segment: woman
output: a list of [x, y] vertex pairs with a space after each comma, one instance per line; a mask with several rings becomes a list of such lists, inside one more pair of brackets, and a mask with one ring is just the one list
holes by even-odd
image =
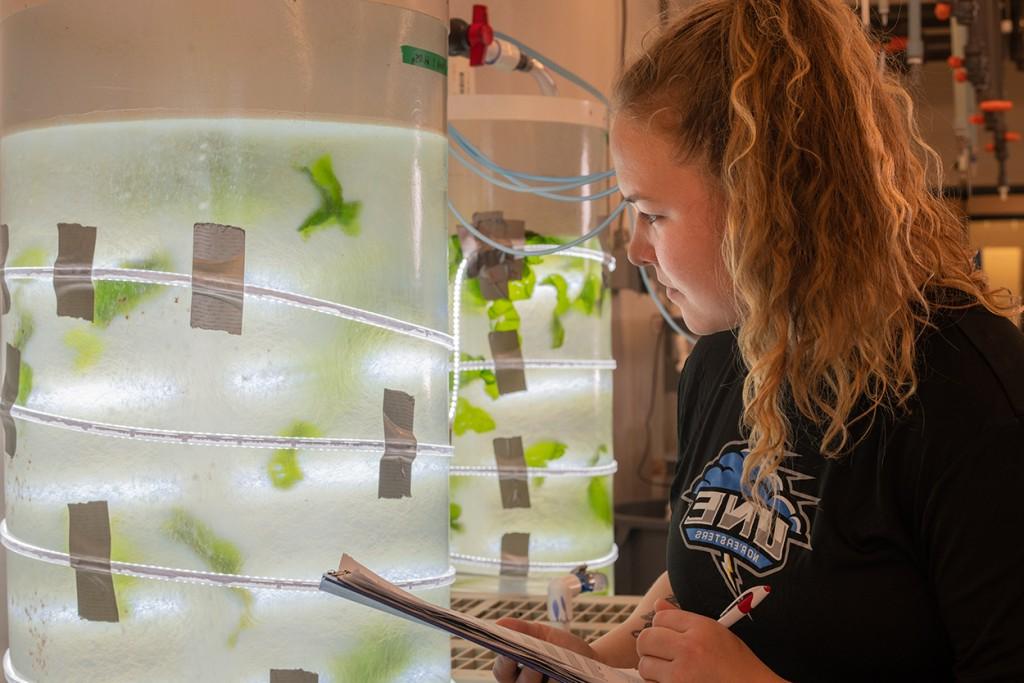
[[[540, 624], [505, 619], [502, 623], [616, 666], [634, 668], [648, 681], [1024, 680], [1024, 338], [1006, 317], [1020, 310], [990, 290], [973, 266], [964, 224], [929, 188], [941, 186], [940, 167], [913, 124], [911, 101], [892, 75], [879, 71], [875, 52], [849, 7], [840, 0], [708, 0], [687, 11], [620, 79], [610, 143], [620, 188], [639, 213], [629, 252], [632, 263], [652, 266], [691, 330], [703, 336], [687, 362], [679, 388], [679, 463], [672, 490], [667, 572], [653, 584], [632, 617], [592, 645]], [[750, 618], [727, 630], [714, 620], [737, 593], [762, 583], [773, 590]], [[498, 681], [539, 682], [540, 675], [500, 658], [494, 668]]]

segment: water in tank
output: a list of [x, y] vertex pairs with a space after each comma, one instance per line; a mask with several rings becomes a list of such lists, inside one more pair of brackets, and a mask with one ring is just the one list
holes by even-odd
[[[611, 299], [605, 280], [611, 263], [596, 240], [561, 253], [521, 258], [500, 297], [472, 273], [466, 247], [482, 249], [450, 218], [449, 277], [458, 294], [458, 395], [453, 403], [452, 556], [459, 573], [458, 587], [470, 590], [544, 593], [549, 579], [582, 564], [610, 575], [616, 553], [613, 538], [612, 477], [616, 467], [612, 447]], [[452, 124], [483, 153], [506, 168], [539, 175], [582, 176], [608, 168], [604, 108], [589, 102], [551, 96], [455, 96], [449, 101]], [[544, 249], [582, 235], [608, 214], [606, 202], [560, 202], [495, 186], [453, 161], [448, 172], [452, 204], [468, 222], [474, 214], [481, 230], [494, 226], [493, 214], [500, 211], [500, 221], [515, 223], [524, 249]], [[501, 392], [492, 337], [495, 332], [514, 333], [522, 366], [522, 388]], [[578, 194], [598, 193], [601, 185], [584, 186]], [[510, 442], [516, 456], [509, 460]]]
[[346, 552], [376, 571], [436, 602], [445, 603], [451, 578], [448, 554], [448, 354], [445, 259], [444, 4], [331, 0], [205, 2], [198, 0], [79, 0], [35, 3], [2, 19], [5, 46], [0, 211], [5, 233], [4, 400], [8, 582], [11, 646], [4, 665], [11, 681], [447, 681], [449, 668], [445, 636], [315, 591], [320, 578]]

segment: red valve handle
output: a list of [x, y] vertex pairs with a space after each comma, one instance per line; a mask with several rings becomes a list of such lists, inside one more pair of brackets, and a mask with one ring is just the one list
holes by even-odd
[[479, 66], [483, 64], [487, 49], [494, 41], [493, 30], [488, 21], [488, 13], [486, 5], [474, 4], [472, 15], [472, 22], [468, 28], [467, 37], [470, 49], [470, 66]]

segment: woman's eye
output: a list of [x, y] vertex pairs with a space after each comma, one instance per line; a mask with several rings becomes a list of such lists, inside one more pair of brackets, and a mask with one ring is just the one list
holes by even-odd
[[645, 221], [652, 225], [659, 219], [662, 217], [658, 215], [648, 214], [643, 212], [639, 212], [640, 218]]

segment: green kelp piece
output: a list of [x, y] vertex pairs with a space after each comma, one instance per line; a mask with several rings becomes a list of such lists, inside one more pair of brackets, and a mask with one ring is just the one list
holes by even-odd
[[347, 653], [336, 658], [331, 668], [334, 681], [368, 683], [393, 683], [401, 680], [400, 677], [412, 663], [416, 644], [411, 636], [378, 626], [365, 631]]
[[[495, 372], [488, 369], [482, 369], [478, 370], [460, 370], [460, 387], [466, 386], [479, 379], [484, 382], [484, 391], [490, 398], [495, 399], [499, 398], [499, 393]], [[485, 360], [483, 356], [474, 356], [470, 354], [462, 353], [461, 357], [462, 363], [480, 361]]]
[[[541, 235], [530, 231], [526, 231], [525, 236], [525, 243], [529, 245], [541, 245], [545, 246], [562, 245], [566, 244], [570, 240], [546, 235]], [[565, 261], [561, 268], [571, 270], [580, 270], [584, 268], [584, 260], [578, 257], [562, 255], [565, 256]], [[526, 259], [527, 263], [534, 265], [542, 263], [547, 256], [531, 256]], [[555, 252], [554, 256], [558, 256], [559, 252]]]
[[461, 518], [462, 512], [462, 506], [456, 503], [452, 502], [450, 504], [450, 530], [457, 532], [462, 532], [464, 528], [461, 522], [457, 521]]
[[[99, 280], [94, 283], [94, 315], [93, 324], [105, 329], [116, 316], [126, 316], [145, 299], [159, 292], [161, 285], [132, 282]], [[169, 258], [163, 254], [139, 261], [124, 261], [119, 264], [119, 268], [142, 270], [169, 271], [171, 267]]]
[[564, 343], [565, 335], [565, 329], [560, 317], [554, 314], [549, 325], [552, 339], [551, 346], [554, 349], [561, 348]]
[[[130, 542], [126, 538], [120, 529], [120, 518], [115, 516], [110, 519], [111, 527], [111, 542], [110, 559], [117, 562], [136, 563], [141, 563], [145, 561], [144, 555]], [[134, 576], [116, 573], [111, 576], [120, 619], [125, 620], [131, 616], [130, 602], [128, 592], [141, 583], [141, 579]]]
[[596, 270], [592, 268], [588, 268], [581, 291], [573, 305], [578, 310], [587, 315], [601, 316], [601, 306], [603, 299], [603, 291], [604, 287], [600, 269]]
[[33, 378], [34, 374], [32, 368], [27, 362], [21, 361], [19, 369], [19, 386], [16, 401], [16, 405], [26, 405], [33, 388]]
[[542, 280], [540, 284], [553, 287], [556, 292], [556, 305], [553, 311], [550, 327], [552, 336], [552, 343], [551, 348], [561, 348], [565, 339], [565, 330], [561, 319], [569, 310], [571, 304], [568, 295], [568, 285], [564, 277], [558, 274], [552, 274]]
[[565, 241], [557, 237], [539, 234], [528, 230], [524, 235], [526, 244], [535, 245], [561, 245], [565, 243]]
[[26, 345], [34, 333], [34, 320], [32, 316], [29, 312], [25, 311], [20, 314], [19, 319], [19, 326], [13, 338], [13, 346], [20, 351], [24, 351]]
[[225, 539], [217, 536], [205, 523], [181, 508], [174, 508], [168, 521], [165, 526], [165, 531], [169, 537], [188, 546], [204, 563], [211, 571], [227, 574], [240, 574], [243, 565], [241, 553], [237, 546]]
[[452, 427], [455, 434], [460, 436], [469, 431], [480, 433], [485, 433], [496, 429], [496, 424], [492, 416], [481, 408], [475, 406], [469, 401], [463, 397], [459, 397], [456, 406], [456, 412]]
[[43, 248], [29, 248], [20, 253], [17, 257], [12, 260], [9, 265], [11, 267], [42, 267], [47, 265], [48, 257], [48, 251]]
[[556, 306], [554, 310], [556, 316], [561, 316], [568, 312], [570, 305], [570, 301], [568, 297], [568, 285], [564, 277], [558, 274], [551, 274], [544, 279], [540, 284], [554, 287], [556, 291]]
[[567, 451], [567, 444], [560, 442], [548, 440], [534, 443], [525, 450], [524, 455], [525, 461], [527, 466], [540, 468], [547, 467], [549, 462], [563, 457]]
[[[30, 313], [26, 311], [20, 314], [18, 328], [13, 337], [12, 345], [20, 351], [24, 353], [25, 346], [34, 333], [34, 320]], [[16, 405], [26, 405], [32, 391], [34, 374], [31, 366], [22, 358], [19, 368], [19, 384]]]
[[475, 278], [466, 278], [464, 281], [462, 296], [462, 301], [464, 305], [468, 305], [472, 310], [478, 310], [487, 306], [489, 302], [483, 295], [479, 280]]
[[249, 590], [238, 588], [231, 588], [232, 592], [241, 600], [243, 607], [243, 611], [235, 628], [228, 636], [227, 643], [230, 648], [234, 648], [237, 644], [240, 636], [243, 631], [255, 624], [255, 617], [253, 613], [253, 608], [255, 600], [252, 594]]
[[[297, 460], [297, 449], [277, 449], [274, 453], [267, 467], [269, 476], [273, 486], [280, 489], [289, 489], [305, 477]], [[289, 428], [279, 434], [281, 436], [291, 438], [317, 438], [323, 436], [319, 429], [311, 423], [303, 421], [295, 421]]]
[[526, 263], [524, 263], [522, 278], [515, 280], [508, 281], [509, 300], [513, 301], [518, 301], [527, 300], [532, 297], [536, 283], [536, 272]]
[[595, 516], [607, 526], [613, 526], [613, 517], [612, 500], [609, 477], [592, 477], [588, 485], [587, 492], [588, 505]]
[[[196, 554], [211, 571], [226, 574], [241, 574], [243, 565], [241, 552], [235, 544], [216, 535], [205, 523], [181, 508], [176, 508], [171, 511], [171, 517], [165, 525], [164, 530], [170, 538], [187, 546]], [[232, 592], [238, 596], [243, 606], [243, 613], [236, 627], [227, 639], [229, 647], [235, 646], [242, 631], [255, 623], [252, 611], [254, 599], [250, 591], [233, 587]]]
[[454, 282], [454, 278], [463, 258], [463, 254], [460, 241], [458, 235], [453, 235], [449, 237], [448, 246], [448, 273], [449, 283]]
[[303, 238], [308, 240], [312, 234], [333, 225], [339, 227], [344, 234], [355, 237], [359, 235], [361, 228], [359, 220], [362, 204], [359, 200], [347, 202], [343, 199], [342, 187], [333, 170], [331, 158], [328, 154], [317, 159], [311, 166], [298, 169], [307, 175], [320, 194], [322, 202], [321, 206], [308, 216], [298, 229]]
[[[560, 458], [567, 452], [567, 445], [563, 443], [554, 441], [542, 441], [533, 444], [524, 451], [524, 458], [527, 466], [532, 467], [543, 468], [547, 467], [549, 462]], [[543, 485], [545, 481], [545, 477], [533, 477], [532, 482], [535, 487], [539, 487]]]
[[[524, 236], [526, 245], [542, 245], [546, 246], [559, 245], [565, 243], [558, 238], [538, 234], [531, 231], [526, 231]], [[537, 265], [543, 263], [545, 256], [529, 256], [524, 259], [527, 265]]]
[[280, 449], [275, 451], [267, 466], [272, 485], [276, 488], [283, 489], [289, 489], [304, 478], [302, 471], [297, 461], [297, 451], [293, 449]]
[[103, 347], [103, 342], [98, 336], [87, 328], [73, 328], [64, 335], [64, 343], [76, 353], [73, 363], [74, 369], [83, 373], [97, 363], [102, 353]]
[[491, 327], [492, 331], [519, 331], [521, 319], [513, 303], [507, 299], [499, 299], [492, 302], [488, 308], [487, 313], [491, 323]]

